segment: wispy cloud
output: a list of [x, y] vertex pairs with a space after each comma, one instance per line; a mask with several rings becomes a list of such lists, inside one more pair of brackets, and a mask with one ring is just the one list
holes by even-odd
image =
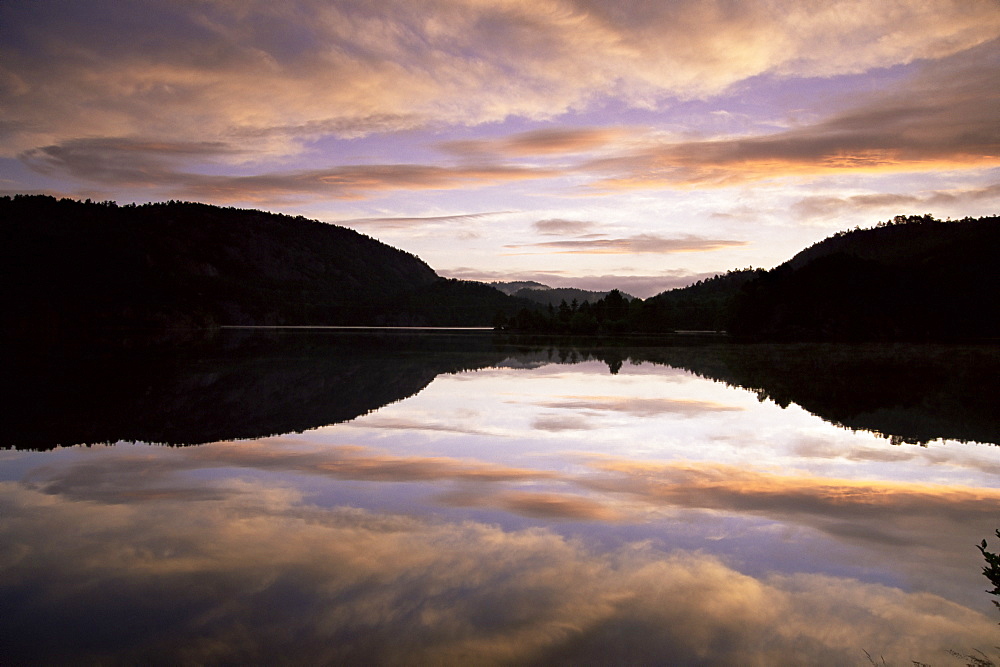
[[708, 412], [740, 411], [742, 408], [704, 401], [688, 399], [653, 398], [601, 396], [568, 396], [541, 402], [537, 404], [547, 408], [594, 412], [610, 412], [626, 414], [637, 417], [652, 417], [668, 414], [687, 416], [694, 416]]
[[498, 211], [435, 216], [403, 217], [356, 218], [336, 221], [339, 224], [352, 227], [373, 227], [385, 229], [419, 229], [439, 227], [454, 229], [456, 233], [467, 233], [469, 230], [459, 227], [465, 224], [508, 214], [508, 211]]
[[474, 490], [467, 489], [439, 495], [436, 499], [443, 504], [458, 507], [486, 507], [535, 518], [584, 521], [617, 521], [623, 519], [623, 515], [611, 507], [595, 500], [581, 496], [563, 493], [512, 491], [491, 492], [487, 490]]
[[748, 245], [745, 241], [706, 238], [690, 235], [677, 238], [667, 238], [652, 234], [642, 234], [629, 237], [612, 239], [602, 238], [572, 239], [534, 243], [505, 245], [504, 248], [527, 250], [533, 249], [560, 254], [668, 254], [687, 252], [704, 252], [739, 246]]
[[1000, 49], [993, 44], [941, 62], [930, 63], [903, 87], [874, 94], [852, 108], [815, 123], [767, 135], [661, 144], [589, 162], [584, 168], [609, 175], [593, 183], [599, 189], [672, 186], [724, 186], [783, 176], [807, 176], [843, 172], [919, 171], [946, 168], [994, 166], [1000, 164], [1000, 141], [995, 130], [1000, 123]]
[[944, 190], [914, 194], [882, 193], [861, 194], [842, 197], [824, 196], [815, 196], [803, 198], [794, 204], [792, 208], [797, 215], [805, 219], [818, 218], [827, 218], [852, 213], [865, 212], [884, 213], [888, 211], [894, 214], [923, 212], [924, 209], [978, 202], [988, 203], [992, 201], [1000, 202], [1000, 184], [994, 184], [986, 187]]
[[613, 474], [582, 482], [588, 487], [606, 492], [622, 493], [651, 504], [757, 514], [776, 520], [808, 525], [839, 538], [896, 546], [911, 544], [929, 523], [944, 533], [963, 530], [961, 526], [980, 526], [994, 512], [1000, 493], [995, 490], [871, 481], [842, 480], [766, 473], [723, 464], [686, 462], [655, 464], [615, 460], [593, 461], [596, 468]]
[[535, 221], [532, 227], [539, 233], [545, 235], [577, 235], [596, 228], [597, 224], [590, 221], [569, 220], [556, 218]]
[[[221, 444], [192, 453], [192, 457], [198, 461], [249, 467], [265, 470], [289, 470], [343, 479], [392, 482], [437, 481], [446, 480], [488, 483], [546, 479], [553, 477], [550, 472], [510, 467], [498, 464], [444, 457], [402, 457], [385, 454], [354, 446], [333, 446], [299, 454], [291, 453], [273, 445], [280, 445], [280, 438], [248, 443]], [[410, 425], [410, 430], [420, 425]]]
[[532, 422], [532, 429], [537, 430], [554, 432], [589, 430], [596, 427], [580, 415], [568, 416], [564, 414], [543, 414], [535, 418]]
[[491, 165], [454, 167], [416, 164], [379, 164], [349, 165], [320, 169], [266, 173], [244, 176], [201, 174], [181, 170], [178, 166], [181, 157], [214, 158], [239, 152], [224, 143], [165, 143], [148, 140], [129, 140], [106, 138], [72, 140], [65, 143], [25, 151], [20, 157], [34, 169], [46, 173], [60, 172], [95, 183], [140, 185], [160, 189], [169, 194], [189, 198], [204, 198], [215, 201], [284, 201], [304, 196], [320, 196], [338, 199], [362, 199], [375, 193], [400, 189], [424, 190], [484, 187], [513, 181], [550, 177], [557, 173], [547, 169], [526, 167]]
[[438, 145], [443, 150], [467, 158], [481, 159], [485, 157], [500, 158], [578, 154], [603, 147], [626, 135], [623, 130], [615, 128], [575, 128], [557, 127], [521, 133], [497, 139], [463, 140], [444, 142]]
[[179, 166], [192, 159], [210, 162], [221, 158], [242, 155], [243, 151], [233, 145], [219, 141], [193, 142], [111, 137], [68, 140], [60, 144], [34, 148], [23, 152], [19, 157], [34, 170], [48, 174], [59, 173], [99, 183], [126, 185], [175, 185], [192, 176], [178, 172]]

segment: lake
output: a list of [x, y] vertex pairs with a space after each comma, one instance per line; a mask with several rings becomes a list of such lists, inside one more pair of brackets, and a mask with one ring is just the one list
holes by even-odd
[[978, 650], [1000, 663], [1000, 612], [992, 604], [976, 544], [986, 537], [995, 552], [1000, 521], [1000, 348], [983, 345], [732, 345], [713, 337], [614, 340], [515, 339], [482, 332], [232, 331], [179, 345], [67, 348], [26, 353], [11, 362], [0, 465], [0, 657], [4, 664], [566, 664], [775, 665], [965, 664]]

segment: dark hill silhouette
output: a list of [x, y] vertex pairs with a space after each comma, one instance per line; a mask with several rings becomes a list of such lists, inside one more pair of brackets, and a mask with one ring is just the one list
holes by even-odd
[[997, 337], [1000, 326], [1000, 274], [995, 270], [1000, 246], [1000, 219], [996, 216], [945, 222], [926, 216], [899, 217], [874, 228], [840, 233], [799, 253], [789, 261], [745, 284], [735, 302], [730, 321], [730, 332], [741, 338], [791, 340], [942, 340]]
[[645, 319], [653, 324], [646, 330], [680, 330], [723, 331], [728, 327], [735, 298], [744, 285], [766, 273], [761, 269], [748, 268], [730, 271], [695, 283], [686, 287], [665, 291], [644, 301]]
[[414, 291], [405, 293], [389, 302], [379, 323], [395, 326], [464, 327], [470, 326], [490, 327], [500, 318], [511, 316], [521, 309], [539, 309], [539, 305], [523, 298], [509, 296], [490, 285], [481, 282], [442, 278]]
[[926, 216], [898, 217], [871, 229], [841, 232], [801, 252], [773, 270], [749, 269], [731, 271], [680, 289], [664, 292], [646, 300], [628, 299], [616, 317], [602, 317], [609, 296], [564, 312], [525, 312], [506, 322], [506, 329], [529, 333], [666, 333], [678, 331], [725, 331], [740, 340], [823, 340], [838, 341], [887, 340], [975, 340], [1000, 338], [1000, 273], [995, 269], [1000, 245], [1000, 219], [996, 216], [945, 222]]
[[437, 274], [418, 258], [349, 229], [298, 217], [180, 202], [120, 207], [111, 202], [99, 204], [40, 196], [0, 197], [3, 270], [8, 291], [5, 317], [9, 324], [35, 337], [44, 331], [67, 332], [96, 327], [168, 328], [226, 325], [335, 324], [373, 324], [388, 301], [439, 281]]
[[[523, 331], [584, 334], [663, 333], [680, 330], [727, 330], [737, 338], [763, 340], [939, 340], [996, 338], [1000, 329], [1000, 274], [995, 269], [1000, 233], [1000, 217], [943, 222], [928, 216], [897, 217], [872, 229], [841, 232], [805, 250], [772, 271], [738, 270], [642, 301], [618, 292], [522, 289], [517, 299], [487, 284], [441, 278], [419, 258], [348, 229], [299, 217], [181, 202], [124, 206], [31, 196], [0, 197], [0, 264], [6, 292], [2, 332], [7, 338], [52, 340], [95, 333], [114, 339], [135, 331], [175, 337], [174, 332], [227, 325], [280, 325], [491, 326]], [[537, 285], [497, 285], [506, 290]]]

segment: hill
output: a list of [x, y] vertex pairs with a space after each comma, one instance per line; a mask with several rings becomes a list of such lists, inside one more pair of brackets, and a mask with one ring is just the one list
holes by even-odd
[[896, 218], [870, 229], [857, 229], [838, 233], [806, 249], [771, 271], [753, 268], [727, 272], [680, 289], [664, 292], [643, 301], [612, 293], [598, 300], [547, 312], [525, 312], [506, 322], [507, 330], [542, 333], [666, 333], [679, 330], [727, 331], [736, 338], [756, 340], [946, 340], [996, 338], [1000, 329], [1000, 274], [995, 269], [1000, 248], [1000, 218], [995, 216], [944, 222], [927, 215]]
[[[592, 304], [608, 296], [610, 291], [596, 291], [573, 288], [555, 288], [533, 281], [516, 281], [512, 282], [493, 282], [489, 285], [506, 294], [547, 306], [557, 307], [564, 301], [570, 305], [575, 300], [579, 305], [586, 301]], [[622, 293], [626, 298], [633, 299], [631, 295]]]
[[744, 285], [764, 274], [765, 270], [748, 268], [732, 271], [699, 281], [689, 286], [663, 292], [646, 300], [643, 305], [646, 320], [651, 330], [723, 331], [729, 327], [734, 302]]
[[299, 217], [181, 202], [123, 206], [38, 196], [0, 197], [0, 259], [6, 291], [4, 331], [8, 334], [43, 338], [110, 329], [155, 330], [216, 327], [222, 325], [356, 325], [433, 324], [490, 326], [494, 314], [526, 305], [484, 285], [444, 280], [419, 258], [347, 228]]
[[730, 320], [730, 332], [740, 338], [806, 340], [902, 340], [978, 338], [996, 337], [1000, 328], [1000, 277], [995, 269], [1000, 248], [1000, 218], [995, 216], [946, 222], [926, 216], [899, 217], [870, 229], [841, 232], [805, 250], [783, 264], [747, 283], [736, 298]]
[[943, 222], [928, 216], [900, 217], [872, 228], [841, 232], [801, 252], [775, 269], [730, 271], [682, 289], [665, 292], [644, 301], [622, 293], [553, 288], [532, 282], [488, 284], [440, 278], [422, 259], [349, 229], [299, 217], [184, 202], [122, 206], [37, 196], [0, 197], [0, 263], [5, 292], [2, 334], [20, 339], [51, 339], [128, 331], [159, 332], [243, 325], [489, 326], [524, 332], [574, 334], [661, 333], [679, 330], [727, 330], [736, 338], [764, 340], [934, 340], [997, 337], [1000, 326], [1000, 274], [994, 269], [1000, 244], [1000, 217]]

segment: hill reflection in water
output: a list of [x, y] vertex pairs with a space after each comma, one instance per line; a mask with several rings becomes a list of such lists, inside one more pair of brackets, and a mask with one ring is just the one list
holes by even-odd
[[125, 347], [97, 346], [25, 351], [14, 357], [8, 377], [9, 411], [2, 444], [16, 449], [47, 449], [57, 446], [135, 441], [177, 445], [259, 437], [305, 430], [350, 420], [420, 392], [438, 375], [504, 364], [513, 367], [601, 360], [613, 374], [625, 363], [659, 363], [752, 391], [783, 406], [794, 403], [825, 420], [850, 429], [872, 431], [899, 443], [922, 443], [940, 439], [1000, 444], [1000, 421], [995, 416], [995, 397], [1000, 395], [1000, 347], [986, 345], [846, 344], [729, 344], [687, 337], [601, 341], [498, 337], [484, 332], [408, 333], [378, 331], [227, 331], [210, 338], [169, 347]]
[[[0, 451], [0, 610], [6, 626], [0, 662], [15, 664], [866, 664], [863, 650], [890, 663], [966, 664], [948, 651], [995, 653], [996, 613], [986, 594], [977, 542], [993, 534], [1000, 506], [1000, 449], [935, 442], [926, 447], [891, 447], [881, 438], [832, 426], [794, 403], [841, 425], [874, 429], [903, 438], [962, 438], [996, 442], [989, 403], [997, 374], [992, 348], [952, 346], [730, 346], [713, 339], [586, 341], [518, 340], [477, 333], [403, 334], [380, 332], [235, 331], [186, 345], [72, 349], [20, 356], [10, 377], [5, 451]], [[55, 447], [86, 442], [117, 442], [113, 447]]]

